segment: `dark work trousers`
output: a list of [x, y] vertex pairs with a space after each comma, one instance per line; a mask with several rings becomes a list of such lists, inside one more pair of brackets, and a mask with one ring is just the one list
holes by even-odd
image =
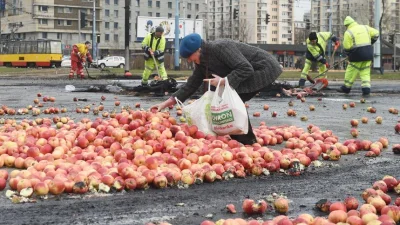
[[[256, 143], [256, 137], [254, 133], [253, 132], [252, 127], [250, 121], [249, 114], [248, 117], [248, 132], [247, 134], [239, 135], [230, 135], [231, 138], [245, 145], [250, 145]], [[243, 102], [243, 104], [253, 98], [259, 91], [255, 91], [257, 92], [247, 93], [245, 93], [239, 94], [239, 96]]]

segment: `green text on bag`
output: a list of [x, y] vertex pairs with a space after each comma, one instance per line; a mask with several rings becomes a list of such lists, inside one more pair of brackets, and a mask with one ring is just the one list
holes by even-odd
[[226, 111], [219, 113], [211, 113], [212, 119], [212, 124], [217, 125], [221, 125], [235, 121], [234, 120], [234, 118], [232, 110], [226, 110]]

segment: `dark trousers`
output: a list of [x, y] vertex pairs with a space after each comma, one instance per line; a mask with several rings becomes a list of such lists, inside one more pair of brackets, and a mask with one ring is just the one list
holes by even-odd
[[[253, 132], [252, 127], [250, 121], [249, 114], [248, 116], [248, 132], [247, 134], [239, 135], [230, 135], [231, 138], [245, 145], [250, 145], [257, 142], [255, 134]], [[245, 93], [239, 94], [239, 96], [243, 102], [244, 105], [244, 102], [248, 101], [254, 97], [259, 91], [255, 91], [257, 92], [247, 93]]]

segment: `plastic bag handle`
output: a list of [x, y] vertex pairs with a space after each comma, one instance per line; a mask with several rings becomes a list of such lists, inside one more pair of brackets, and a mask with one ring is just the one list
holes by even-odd
[[181, 102], [176, 96], [175, 98], [176, 102], [178, 106], [180, 106], [183, 110], [184, 106], [183, 102]]
[[221, 80], [224, 79], [225, 81], [225, 86], [230, 87], [229, 84], [229, 82], [226, 76], [225, 78], [219, 79], [215, 92], [215, 93], [219, 93], [219, 89]]

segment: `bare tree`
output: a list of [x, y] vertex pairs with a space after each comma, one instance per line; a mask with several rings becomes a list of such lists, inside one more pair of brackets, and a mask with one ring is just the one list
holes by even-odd
[[305, 42], [306, 42], [306, 40], [308, 36], [309, 30], [308, 30], [304, 28], [295, 28], [294, 33], [294, 44], [301, 45]]
[[247, 43], [251, 38], [251, 34], [252, 28], [249, 23], [246, 19], [242, 19], [244, 20], [240, 20], [239, 25], [239, 40], [245, 43]]

